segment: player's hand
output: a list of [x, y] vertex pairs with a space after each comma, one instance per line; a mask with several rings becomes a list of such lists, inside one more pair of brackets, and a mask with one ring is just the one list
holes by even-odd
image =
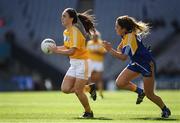
[[56, 53], [58, 48], [57, 47], [56, 45], [52, 45], [47, 48], [54, 53]]
[[104, 41], [103, 40], [103, 45], [106, 50], [108, 51], [112, 50], [112, 46], [110, 42]]

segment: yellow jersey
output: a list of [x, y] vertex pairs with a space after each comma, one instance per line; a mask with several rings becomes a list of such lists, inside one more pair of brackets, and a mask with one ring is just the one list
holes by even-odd
[[133, 33], [129, 33], [124, 36], [121, 41], [121, 42], [117, 48], [117, 50], [123, 51], [123, 54], [124, 52], [127, 56], [130, 50], [131, 52], [131, 53], [133, 56], [138, 48], [138, 46], [135, 32], [131, 32]]
[[88, 59], [89, 57], [88, 50], [86, 48], [86, 39], [78, 28], [74, 26], [73, 26], [70, 28], [65, 30], [63, 34], [64, 38], [64, 46], [69, 49], [70, 48], [74, 48], [72, 47], [76, 48], [75, 52], [74, 54], [70, 56], [70, 58], [79, 59]]
[[87, 46], [87, 48], [89, 52], [89, 58], [92, 60], [97, 61], [101, 61], [101, 63], [104, 59], [104, 54], [106, 51], [104, 47], [103, 48], [102, 40], [98, 39], [98, 41], [96, 42], [92, 40], [88, 41]]

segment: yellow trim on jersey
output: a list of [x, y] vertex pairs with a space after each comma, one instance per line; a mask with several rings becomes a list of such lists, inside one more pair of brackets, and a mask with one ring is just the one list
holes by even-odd
[[122, 49], [127, 46], [129, 46], [131, 48], [131, 52], [133, 56], [134, 55], [138, 47], [136, 39], [135, 32], [131, 32], [133, 33], [129, 33], [124, 36], [122, 40], [117, 49]]

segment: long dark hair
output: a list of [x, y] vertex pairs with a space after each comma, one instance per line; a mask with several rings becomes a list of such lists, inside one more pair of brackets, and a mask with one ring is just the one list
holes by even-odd
[[94, 21], [95, 23], [95, 18], [94, 16], [89, 14], [89, 10], [82, 13], [77, 13], [75, 9], [71, 8], [66, 8], [68, 9], [63, 10], [68, 13], [71, 18], [73, 18], [73, 22], [71, 23], [76, 24], [78, 22], [78, 18], [80, 20], [84, 27], [86, 32], [90, 34], [92, 33], [90, 32], [95, 32], [95, 25]]
[[150, 28], [148, 23], [145, 23], [141, 21], [137, 21], [132, 17], [130, 17], [126, 15], [127, 16], [122, 16], [118, 17], [116, 21], [117, 21], [118, 25], [122, 27], [123, 28], [125, 28], [128, 32], [132, 32], [133, 31], [137, 34], [142, 34], [140, 35], [145, 36], [149, 34]]

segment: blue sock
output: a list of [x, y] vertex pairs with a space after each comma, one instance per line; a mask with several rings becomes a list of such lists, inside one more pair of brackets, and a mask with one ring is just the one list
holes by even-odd
[[135, 92], [139, 94], [143, 93], [143, 89], [142, 89], [138, 87], [137, 88]]

